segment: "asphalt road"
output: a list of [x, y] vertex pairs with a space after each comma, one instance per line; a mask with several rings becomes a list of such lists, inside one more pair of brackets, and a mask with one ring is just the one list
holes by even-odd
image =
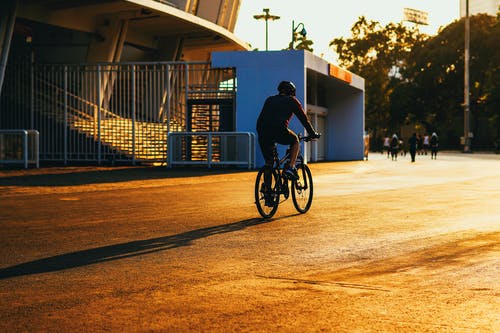
[[303, 215], [295, 213], [291, 200], [283, 202], [273, 220], [261, 220], [253, 203], [254, 170], [191, 170], [138, 167], [74, 167], [0, 171], [0, 332], [427, 332], [500, 332], [500, 155], [440, 153], [436, 161], [421, 155], [413, 165], [407, 157], [394, 162], [379, 154], [371, 154], [369, 161], [310, 164], [315, 182], [315, 197], [311, 210]]

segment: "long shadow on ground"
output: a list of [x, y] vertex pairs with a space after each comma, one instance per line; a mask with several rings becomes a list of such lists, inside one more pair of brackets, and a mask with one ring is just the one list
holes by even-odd
[[86, 171], [67, 169], [59, 169], [42, 174], [35, 174], [8, 176], [0, 177], [0, 186], [66, 186], [120, 182], [138, 180], [148, 180], [187, 177], [201, 177], [211, 175], [224, 174], [242, 172], [247, 172], [248, 170], [234, 168], [214, 169], [188, 168], [176, 169], [177, 168], [168, 169], [165, 167], [130, 167], [124, 168], [107, 170], [99, 169]]
[[185, 246], [191, 245], [193, 241], [215, 235], [242, 230], [246, 228], [273, 221], [272, 219], [267, 219], [253, 218], [232, 223], [210, 227], [198, 229], [175, 235], [129, 242], [69, 253], [24, 263], [6, 268], [0, 269], [0, 279], [4, 279], [19, 276], [43, 273], [63, 270], [88, 265], [131, 257], [162, 251]]

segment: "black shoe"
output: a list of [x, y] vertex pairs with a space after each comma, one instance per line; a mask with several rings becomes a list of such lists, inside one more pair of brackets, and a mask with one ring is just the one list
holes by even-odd
[[265, 195], [265, 206], [270, 207], [274, 207], [275, 205], [275, 203], [271, 195]]
[[265, 206], [269, 207], [273, 207], [274, 206], [274, 202], [272, 194], [268, 192], [264, 183], [262, 183], [261, 186], [260, 192], [264, 195], [265, 205]]
[[287, 177], [288, 178], [292, 180], [298, 180], [299, 178], [298, 172], [296, 168], [295, 167], [285, 166], [284, 170], [283, 170], [285, 174]]
[[290, 193], [289, 189], [288, 180], [285, 180], [285, 183], [283, 184], [282, 191], [283, 195], [286, 201], [287, 198], [288, 199]]

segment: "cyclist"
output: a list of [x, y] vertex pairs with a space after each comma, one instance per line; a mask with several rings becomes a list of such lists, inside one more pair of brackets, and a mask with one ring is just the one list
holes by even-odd
[[273, 150], [276, 143], [290, 146], [290, 161], [284, 166], [284, 171], [288, 178], [295, 180], [299, 178], [295, 165], [299, 150], [299, 141], [296, 133], [289, 129], [288, 125], [291, 118], [295, 114], [307, 131], [311, 138], [319, 138], [320, 136], [314, 129], [307, 117], [303, 108], [299, 100], [295, 97], [296, 93], [295, 85], [289, 81], [283, 81], [277, 86], [278, 94], [268, 97], [265, 102], [257, 121], [258, 142], [262, 153], [269, 171], [264, 174], [264, 180], [267, 188], [269, 188], [270, 182], [270, 173], [273, 163]]

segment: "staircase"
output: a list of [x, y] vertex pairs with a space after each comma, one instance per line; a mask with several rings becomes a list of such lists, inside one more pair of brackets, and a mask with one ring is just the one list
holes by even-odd
[[[219, 131], [219, 109], [214, 105], [191, 105], [191, 132], [215, 132]], [[195, 161], [198, 160], [206, 160], [208, 156], [207, 148], [208, 140], [207, 136], [193, 136], [191, 143], [191, 159]], [[214, 161], [220, 161], [220, 149], [219, 138], [215, 137], [212, 141], [212, 157]]]
[[[131, 158], [133, 157], [137, 160], [149, 161], [150, 160], [165, 160], [167, 152], [167, 125], [161, 123], [132, 121], [131, 119], [118, 117], [101, 120], [100, 125], [100, 140], [101, 144], [111, 147], [118, 152], [123, 154]], [[75, 117], [70, 121], [70, 126], [74, 129], [96, 140], [99, 140], [99, 134], [95, 126], [96, 121]], [[181, 131], [182, 128], [174, 123], [170, 127], [170, 131]]]
[[[39, 106], [37, 109], [40, 114], [60, 125], [65, 125], [97, 143], [98, 141], [104, 147], [103, 151], [112, 151], [114, 155], [122, 155], [127, 158], [142, 161], [166, 161], [167, 151], [167, 139], [168, 131], [184, 131], [183, 127], [174, 120], [170, 120], [170, 129], [165, 122], [157, 122], [135, 121], [129, 118], [122, 117], [104, 108], [100, 107], [101, 117], [99, 122], [97, 118], [99, 110], [98, 105], [66, 91], [67, 120], [65, 119], [64, 110], [65, 106], [64, 99], [64, 90], [52, 84], [44, 82], [54, 93], [50, 94], [42, 94], [43, 89], [37, 90], [35, 97]], [[75, 104], [79, 107], [71, 107]]]
[[[40, 133], [40, 156], [42, 160], [61, 161], [83, 161], [110, 160], [164, 162], [167, 156], [167, 133], [182, 131], [203, 132], [216, 132], [222, 130], [220, 118], [221, 111], [220, 100], [234, 100], [234, 72], [230, 69], [211, 69], [208, 63], [193, 63], [111, 64], [56, 65], [52, 64], [22, 64], [9, 67], [9, 85], [8, 96], [2, 96], [2, 105], [13, 111], [1, 118], [1, 122], [15, 128], [36, 128]], [[207, 160], [207, 135], [184, 137], [176, 153], [186, 160]], [[214, 137], [211, 149], [214, 161], [220, 158], [219, 137]]]

